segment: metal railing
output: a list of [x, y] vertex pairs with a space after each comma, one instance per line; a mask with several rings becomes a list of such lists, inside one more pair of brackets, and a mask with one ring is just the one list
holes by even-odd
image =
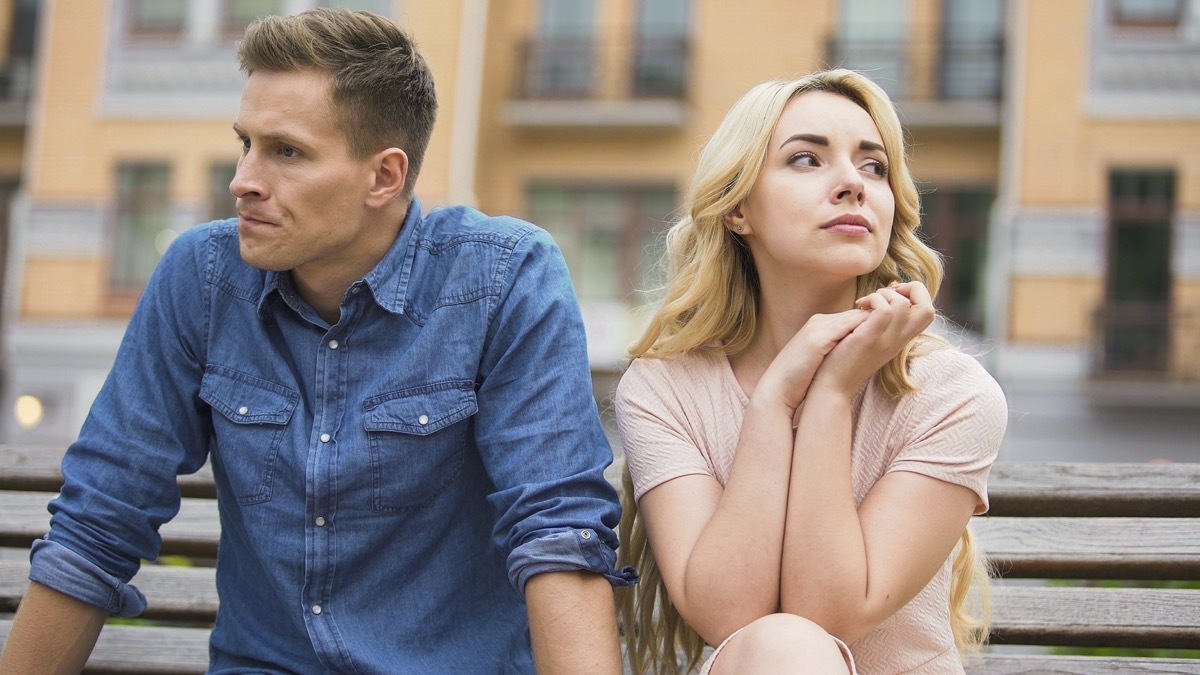
[[1098, 309], [1094, 316], [1092, 375], [1098, 379], [1136, 378], [1142, 380], [1188, 382], [1200, 381], [1200, 314], [1173, 310], [1168, 302], [1109, 302]]
[[864, 71], [885, 89], [892, 98], [902, 101], [998, 101], [1002, 95], [1003, 43], [999, 38], [988, 40], [944, 40], [925, 43], [911, 40], [853, 39], [834, 35], [826, 44], [826, 61], [832, 66], [838, 66]]
[[684, 99], [689, 71], [689, 45], [685, 38], [656, 38], [620, 43], [605, 42], [589, 38], [561, 39], [538, 38], [525, 41], [518, 48], [519, 66], [515, 94], [518, 99], [602, 99], [615, 100], [645, 98]]

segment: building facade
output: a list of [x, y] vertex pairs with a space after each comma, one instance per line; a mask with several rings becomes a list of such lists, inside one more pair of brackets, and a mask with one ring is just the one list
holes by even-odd
[[[1162, 382], [1200, 378], [1195, 361], [1200, 330], [1192, 317], [1200, 300], [1198, 160], [1182, 149], [1200, 130], [1196, 98], [1197, 2], [970, 0], [548, 0], [46, 0], [40, 6], [34, 98], [19, 156], [20, 182], [9, 228], [4, 321], [4, 384], [0, 399], [0, 442], [64, 444], [72, 439], [105, 375], [128, 316], [163, 247], [184, 227], [232, 213], [228, 186], [239, 150], [231, 127], [242, 83], [232, 53], [239, 32], [252, 17], [332, 3], [386, 13], [412, 29], [434, 69], [443, 108], [417, 192], [426, 207], [460, 202], [529, 219], [550, 231], [564, 251], [583, 307], [598, 394], [608, 392], [664, 275], [657, 258], [701, 145], [736, 98], [756, 83], [836, 65], [866, 70], [892, 94], [911, 139], [913, 171], [921, 183], [927, 236], [947, 257], [947, 276], [938, 303], [966, 337], [983, 336], [999, 370], [1043, 357], [1064, 377], [1088, 380], [1119, 374]], [[1143, 280], [1143, 249], [1158, 257], [1158, 281]], [[1165, 71], [1151, 82], [1135, 73], [1148, 62]], [[1151, 369], [1135, 354], [1160, 349]], [[1168, 316], [1148, 327], [1128, 317]], [[1129, 104], [1129, 87], [1141, 87], [1141, 104]]]

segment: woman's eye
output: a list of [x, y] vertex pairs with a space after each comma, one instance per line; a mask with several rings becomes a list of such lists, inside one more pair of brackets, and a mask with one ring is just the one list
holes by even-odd
[[788, 161], [788, 164], [806, 167], [818, 166], [818, 162], [816, 157], [810, 153], [804, 152], [802, 153], [798, 153], [790, 157]]
[[888, 168], [886, 164], [878, 161], [872, 161], [867, 165], [866, 170], [873, 175], [880, 178], [888, 176]]

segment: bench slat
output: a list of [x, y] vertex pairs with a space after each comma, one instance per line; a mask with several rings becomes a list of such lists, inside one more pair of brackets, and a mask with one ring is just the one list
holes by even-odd
[[977, 517], [972, 520], [972, 526], [980, 541], [980, 545], [1001, 575], [1008, 577], [1039, 578], [1142, 579], [1200, 580], [1200, 519], [1180, 518], [1051, 518]]
[[[34, 491], [57, 492], [61, 487], [63, 478], [59, 467], [66, 448], [0, 446], [0, 490]], [[211, 466], [207, 464], [195, 474], [179, 476], [178, 482], [182, 496], [213, 499], [216, 495]]]
[[993, 642], [997, 644], [1187, 648], [1200, 648], [1200, 626], [1196, 622], [1200, 615], [1200, 590], [1130, 588], [1060, 587], [1040, 587], [993, 585]]
[[1186, 675], [1200, 674], [1200, 659], [1104, 657], [985, 654], [981, 663], [972, 665], [966, 668], [967, 675], [1165, 675], [1169, 674]]
[[989, 496], [992, 516], [1041, 516], [1046, 515], [1088, 517], [1134, 516], [1176, 518], [1181, 517], [1200, 517], [1200, 463], [1178, 463], [1162, 464], [1140, 463], [1030, 462], [997, 462], [989, 474]]
[[[184, 498], [178, 515], [159, 530], [163, 540], [161, 554], [177, 554], [209, 558], [215, 557], [220, 533], [219, 519], [216, 501], [211, 499]], [[0, 546], [19, 548], [28, 547], [32, 541], [44, 535], [49, 530], [49, 514], [46, 508], [48, 502], [54, 495], [50, 493], [0, 490]]]
[[[147, 607], [141, 617], [146, 619], [209, 623], [214, 621], [218, 605], [218, 599], [215, 585], [215, 569], [210, 567], [181, 567], [157, 565], [144, 565], [131, 582], [147, 597]], [[15, 611], [28, 586], [29, 563], [22, 561], [0, 561], [0, 613]]]
[[[159, 675], [185, 675], [202, 674], [207, 670], [209, 629], [202, 628], [114, 625], [110, 624], [104, 627], [85, 669], [84, 673], [153, 673]], [[6, 641], [12, 624], [12, 620], [0, 620], [0, 646]]]

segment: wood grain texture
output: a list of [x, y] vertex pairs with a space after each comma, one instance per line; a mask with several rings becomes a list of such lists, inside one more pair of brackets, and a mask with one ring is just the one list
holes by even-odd
[[[59, 466], [66, 448], [0, 446], [0, 490], [37, 491], [56, 492], [61, 488], [63, 477]], [[207, 464], [195, 474], [179, 476], [178, 482], [182, 496], [213, 499], [216, 495], [211, 465]]]
[[987, 654], [983, 658], [982, 663], [966, 667], [967, 675], [1111, 675], [1200, 675], [1200, 659], [1133, 658], [1085, 657]]
[[[131, 582], [147, 597], [147, 608], [140, 618], [210, 624], [214, 621], [219, 602], [215, 585], [215, 569], [208, 567], [178, 567], [147, 564], [143, 566]], [[0, 613], [15, 612], [20, 600], [28, 586], [29, 563], [22, 561], [0, 561]]]
[[1080, 646], [1150, 647], [1200, 649], [1200, 590], [1182, 590], [1138, 588], [1049, 587], [993, 586], [993, 644]]
[[972, 526], [980, 541], [981, 546], [1000, 574], [1007, 577], [1044, 578], [1148, 579], [1200, 580], [1200, 519], [1173, 518], [1057, 518], [975, 517]]
[[1200, 517], [1200, 463], [1179, 463], [1163, 464], [1141, 463], [1000, 462], [993, 466], [989, 478], [990, 514], [997, 516], [1142, 516], [1167, 518]]
[[[179, 514], [159, 530], [163, 540], [161, 554], [177, 554], [209, 558], [215, 557], [220, 533], [219, 519], [216, 501], [211, 499], [183, 498]], [[0, 490], [0, 546], [27, 548], [33, 540], [43, 536], [49, 527], [48, 501], [54, 497], [53, 493]]]

